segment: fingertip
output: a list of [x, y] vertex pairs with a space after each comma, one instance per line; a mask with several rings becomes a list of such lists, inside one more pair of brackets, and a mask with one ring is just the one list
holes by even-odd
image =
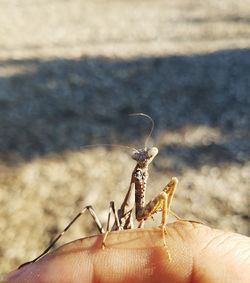
[[[142, 229], [128, 230], [110, 233], [105, 243], [107, 247], [102, 251], [103, 235], [95, 236], [74, 241], [61, 247], [55, 251], [47, 255], [36, 263], [25, 266], [19, 270], [6, 282], [83, 282], [117, 282], [169, 282], [173, 283], [180, 282], [218, 282], [218, 278], [223, 281], [222, 268], [227, 269], [228, 275], [233, 272], [229, 269], [239, 270], [239, 262], [242, 262], [243, 272], [246, 267], [244, 260], [238, 260], [232, 252], [228, 252], [236, 243], [242, 251], [247, 250], [247, 245], [249, 248], [249, 239], [238, 234], [236, 238], [232, 235], [219, 230], [212, 229], [204, 225], [197, 223], [190, 223], [186, 221], [179, 221], [167, 227], [166, 242], [167, 246], [164, 246], [161, 229]], [[250, 253], [240, 253], [242, 257], [246, 257]], [[231, 275], [235, 278], [240, 275], [236, 273]], [[237, 244], [240, 242], [245, 243], [240, 246]], [[170, 261], [169, 253], [172, 256]]]
[[[138, 230], [129, 230], [121, 232], [110, 233], [106, 242], [106, 247], [103, 251], [101, 248], [103, 236], [97, 236], [78, 240], [68, 244], [49, 254], [37, 262], [23, 267], [14, 276], [12, 273], [11, 281], [6, 282], [80, 282], [84, 279], [85, 282], [165, 282], [167, 277], [173, 282], [185, 282], [191, 271], [191, 261], [189, 251], [184, 246], [180, 247], [180, 243], [174, 246], [171, 242], [176, 242], [176, 237], [167, 237], [167, 247], [164, 248], [161, 229], [140, 229]], [[176, 257], [181, 249], [181, 258]], [[169, 252], [171, 255], [171, 263], [169, 259]], [[168, 233], [173, 234], [173, 231]]]

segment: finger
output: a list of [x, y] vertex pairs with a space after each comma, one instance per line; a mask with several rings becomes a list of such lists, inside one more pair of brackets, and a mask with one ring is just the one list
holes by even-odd
[[[221, 270], [223, 265], [224, 271], [228, 261], [230, 267], [227, 274], [232, 273], [230, 270], [233, 264], [235, 271], [240, 263], [240, 268], [245, 268], [247, 254], [243, 252], [249, 244], [248, 238], [242, 236], [238, 239], [234, 239], [233, 236], [238, 234], [227, 234], [220, 231], [211, 229], [205, 226], [197, 224], [193, 225], [187, 222], [179, 222], [179, 223], [168, 226], [166, 238], [167, 248], [163, 246], [162, 234], [160, 229], [149, 229], [129, 230], [121, 232], [110, 233], [106, 242], [107, 246], [105, 250], [101, 250], [102, 236], [96, 236], [75, 241], [62, 247], [46, 256], [36, 263], [25, 266], [9, 277], [9, 282], [112, 282], [183, 282], [181, 283], [190, 282], [196, 283], [201, 282], [217, 282], [221, 277], [225, 276]], [[233, 252], [232, 245], [236, 240], [242, 253], [238, 254]], [[243, 275], [237, 273], [232, 275], [237, 279], [237, 275]], [[246, 277], [250, 274], [246, 270]], [[172, 256], [170, 261], [169, 254]]]

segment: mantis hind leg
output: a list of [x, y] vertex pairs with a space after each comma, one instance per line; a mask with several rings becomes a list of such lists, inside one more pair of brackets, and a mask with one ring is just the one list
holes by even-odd
[[18, 269], [28, 264], [36, 262], [38, 260], [50, 251], [51, 249], [56, 243], [64, 234], [73, 224], [79, 217], [83, 215], [85, 211], [88, 211], [92, 217], [97, 227], [97, 228], [101, 234], [105, 233], [105, 232], [99, 219], [92, 206], [86, 206], [77, 214], [63, 230], [49, 245], [41, 254], [31, 261], [25, 263], [19, 266]]

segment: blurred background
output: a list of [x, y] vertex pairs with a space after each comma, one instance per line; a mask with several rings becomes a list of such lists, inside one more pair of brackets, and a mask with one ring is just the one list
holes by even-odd
[[[250, 0], [207, 1], [181, 0], [174, 1], [76, 0], [69, 1], [27, 0], [1, 0], [0, 6], [0, 257], [2, 274], [35, 257], [46, 247], [48, 243], [84, 205], [93, 205], [102, 222], [106, 223], [109, 201], [114, 200], [120, 205], [127, 190], [135, 162], [130, 157], [131, 151], [124, 148], [103, 146], [83, 147], [90, 144], [111, 143], [143, 147], [151, 123], [143, 117], [128, 117], [128, 113], [145, 112], [155, 120], [155, 128], [149, 144], [159, 147], [159, 154], [150, 168], [150, 175], [147, 196], [147, 200], [159, 193], [172, 176], [177, 176], [180, 182], [173, 203], [173, 210], [184, 218], [199, 219], [213, 227], [250, 235], [250, 192], [249, 188], [250, 174], [250, 118]], [[97, 233], [89, 216], [85, 214], [60, 243]], [[157, 226], [160, 221], [156, 218], [149, 226]]]

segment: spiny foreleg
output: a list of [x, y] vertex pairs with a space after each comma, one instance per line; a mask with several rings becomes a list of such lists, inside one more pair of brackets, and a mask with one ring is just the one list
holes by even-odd
[[[167, 246], [166, 243], [165, 235], [167, 234], [166, 228], [168, 212], [170, 209], [171, 204], [173, 196], [177, 186], [178, 182], [177, 178], [173, 177], [170, 182], [166, 185], [162, 192], [160, 193], [154, 198], [144, 207], [140, 208], [137, 212], [136, 217], [139, 222], [139, 226], [137, 227], [142, 227], [142, 223], [147, 219], [155, 214], [156, 212], [161, 211], [162, 215], [161, 220], [161, 225], [160, 225], [162, 233], [163, 241], [165, 247]], [[171, 256], [169, 252], [168, 253], [169, 257], [169, 258], [171, 262]]]
[[170, 182], [166, 185], [162, 192], [160, 193], [154, 198], [145, 206], [141, 208], [137, 211], [136, 218], [139, 222], [140, 222], [147, 219], [157, 212], [160, 211], [162, 212], [161, 225], [161, 226], [165, 226], [167, 224], [167, 220], [168, 212], [170, 209], [171, 204], [173, 197], [175, 191], [178, 183], [177, 177], [173, 177]]

